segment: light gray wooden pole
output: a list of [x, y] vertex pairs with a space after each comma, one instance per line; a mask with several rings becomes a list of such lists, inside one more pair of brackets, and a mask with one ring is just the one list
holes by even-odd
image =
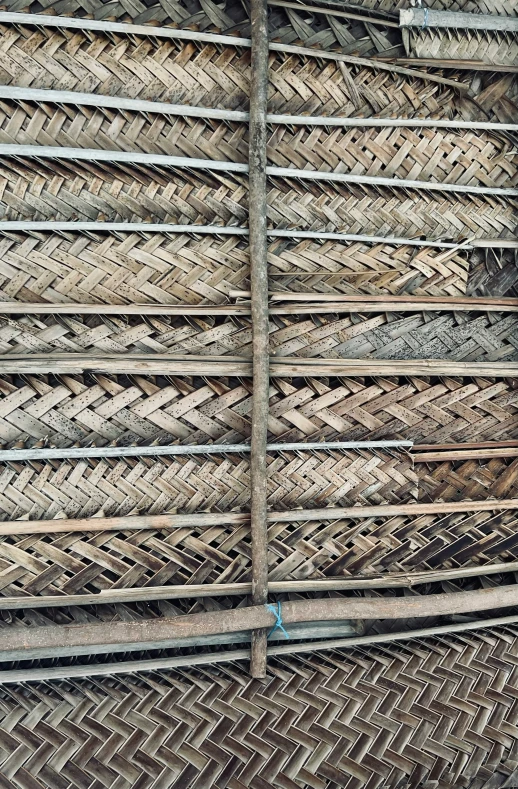
[[[251, 511], [252, 563], [252, 596], [254, 604], [261, 605], [267, 603], [268, 587], [267, 544], [267, 520], [266, 452], [269, 399], [268, 297], [267, 251], [266, 123], [268, 82], [268, 45], [267, 0], [251, 0], [251, 33], [252, 39], [249, 138], [249, 230], [251, 285], [251, 308], [253, 343], [253, 396], [251, 442]], [[253, 677], [265, 677], [266, 670], [267, 630], [259, 629], [252, 632], [250, 672]]]

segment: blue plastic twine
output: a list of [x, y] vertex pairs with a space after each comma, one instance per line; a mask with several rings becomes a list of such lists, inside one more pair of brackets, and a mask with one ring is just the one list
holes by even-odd
[[423, 20], [422, 29], [426, 28], [428, 25], [428, 21], [429, 9], [427, 8], [424, 9], [424, 13]]
[[283, 633], [286, 639], [290, 638], [288, 634], [283, 625], [281, 607], [281, 603], [277, 601], [277, 607], [272, 604], [266, 604], [266, 608], [272, 613], [276, 616], [276, 621], [272, 629], [268, 634], [268, 638], [278, 629]]

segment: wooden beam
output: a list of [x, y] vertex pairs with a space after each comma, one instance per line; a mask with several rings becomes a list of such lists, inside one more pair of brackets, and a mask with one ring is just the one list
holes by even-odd
[[[200, 528], [225, 525], [242, 525], [248, 523], [250, 516], [245, 513], [223, 513], [172, 514], [145, 516], [96, 517], [80, 519], [57, 519], [33, 521], [8, 521], [0, 522], [0, 536], [32, 534], [52, 534], [70, 532], [128, 531], [152, 529]], [[518, 498], [482, 501], [476, 501], [420, 503], [401, 505], [356, 506], [345, 508], [334, 507], [315, 509], [305, 509], [286, 511], [270, 511], [267, 515], [267, 523], [321, 521], [326, 523], [347, 518], [370, 518], [435, 514], [444, 514], [474, 512], [496, 512], [518, 509]]]
[[[253, 369], [250, 476], [251, 496], [252, 597], [254, 604], [264, 605], [268, 598], [267, 471], [267, 443], [269, 408], [269, 349], [267, 203], [267, 123], [266, 119], [268, 95], [268, 23], [267, 0], [250, 0], [252, 46], [251, 53], [250, 120], [249, 131], [249, 206], [250, 262]], [[250, 669], [252, 677], [261, 678], [266, 677], [267, 630], [260, 628], [252, 631]]]
[[506, 33], [518, 31], [518, 18], [511, 16], [502, 16], [473, 13], [442, 11], [425, 8], [414, 7], [400, 10], [400, 27], [416, 27], [421, 29], [434, 28], [448, 28], [468, 30], [497, 31]]
[[[178, 356], [167, 354], [146, 354], [114, 355], [99, 353], [55, 353], [26, 355], [11, 353], [0, 357], [0, 374], [37, 374], [60, 373], [79, 374], [86, 371], [121, 374], [164, 375], [217, 375], [235, 377], [252, 375], [252, 361], [241, 357]], [[461, 362], [430, 359], [412, 360], [326, 359], [289, 357], [270, 357], [270, 376], [284, 378], [309, 375], [318, 376], [354, 376], [403, 375], [426, 376], [448, 375], [453, 376], [485, 376], [491, 378], [505, 378], [518, 375], [518, 362]]]
[[[247, 649], [240, 649], [193, 655], [105, 663], [24, 669], [13, 669], [0, 672], [0, 684], [7, 684], [101, 676], [112, 676], [128, 674], [152, 672], [160, 670], [235, 662], [246, 659], [249, 653]], [[453, 634], [515, 625], [518, 621], [518, 615], [510, 615], [488, 619], [463, 622], [453, 622], [441, 626], [362, 636], [351, 636], [320, 641], [315, 640], [295, 643], [295, 638], [288, 642], [268, 647], [267, 654], [272, 657], [290, 654], [305, 654], [332, 650], [361, 649], [371, 645], [418, 640], [431, 637], [435, 639]], [[231, 639], [239, 641], [238, 634]], [[293, 624], [290, 628], [301, 627]], [[300, 633], [302, 629], [294, 632]]]
[[513, 448], [475, 449], [448, 451], [433, 451], [416, 453], [412, 455], [414, 462], [435, 462], [458, 461], [463, 461], [471, 459], [480, 460], [487, 460], [495, 458], [506, 458], [518, 456], [518, 447]]
[[[132, 651], [180, 638], [193, 638], [258, 629], [272, 629], [278, 618], [266, 604], [134, 622], [111, 622], [108, 629], [105, 624], [82, 624], [4, 629], [1, 640], [2, 657], [4, 661], [26, 659], [48, 656], [57, 657], [76, 654], [94, 654], [99, 647], [112, 647], [111, 651]], [[283, 627], [289, 631], [290, 624], [344, 620], [385, 619], [394, 620], [459, 614], [514, 606], [518, 604], [518, 584], [508, 586], [456, 593], [393, 598], [359, 598], [351, 597], [315, 599], [283, 602], [281, 611]]]

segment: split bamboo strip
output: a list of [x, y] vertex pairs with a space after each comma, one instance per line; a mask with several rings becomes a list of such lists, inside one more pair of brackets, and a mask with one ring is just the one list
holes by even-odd
[[[12, 597], [0, 596], [0, 610], [14, 610], [83, 605], [99, 605], [145, 601], [151, 601], [229, 596], [241, 596], [252, 595], [252, 582], [236, 582], [234, 583], [218, 583], [188, 584], [158, 587], [154, 586], [103, 590], [97, 593], [68, 594], [36, 596], [30, 595]], [[411, 572], [387, 572], [382, 575], [359, 578], [350, 578], [330, 577], [320, 580], [269, 581], [269, 594], [296, 594], [313, 592], [320, 593], [343, 591], [382, 589], [412, 588], [421, 585], [451, 581], [464, 578], [483, 577], [506, 573], [514, 573], [518, 571], [518, 561], [486, 564], [482, 566], [458, 568], [440, 571], [436, 570]]]
[[518, 32], [518, 20], [510, 16], [502, 16], [456, 12], [434, 10], [430, 8], [409, 8], [400, 10], [400, 27], [417, 27], [421, 29], [440, 27], [447, 28], [477, 30], [485, 31], [490, 30], [506, 32]]
[[[127, 531], [150, 529], [176, 529], [188, 527], [211, 527], [223, 524], [234, 525], [241, 525], [249, 522], [249, 516], [241, 513], [199, 513], [185, 515], [171, 514], [147, 516], [129, 516], [109, 518], [101, 517], [82, 519], [56, 519], [45, 521], [22, 521], [0, 522], [0, 536], [32, 534], [51, 534], [69, 532]], [[475, 502], [445, 502], [366, 506], [357, 506], [346, 508], [333, 507], [309, 510], [294, 510], [287, 512], [268, 512], [267, 523], [285, 523], [319, 521], [327, 522], [345, 518], [372, 518], [411, 515], [444, 514], [478, 512], [499, 512], [518, 509], [518, 499], [501, 499]]]

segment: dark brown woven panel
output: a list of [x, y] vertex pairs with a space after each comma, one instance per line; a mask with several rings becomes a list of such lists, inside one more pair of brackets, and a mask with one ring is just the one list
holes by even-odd
[[416, 464], [420, 480], [420, 497], [426, 501], [455, 501], [506, 498], [513, 498], [518, 497], [518, 460], [514, 458], [497, 458], [489, 460], [448, 461]]
[[[124, 444], [178, 440], [182, 443], [239, 442], [249, 435], [251, 406], [251, 383], [243, 379], [135, 376], [129, 378], [96, 374], [85, 376], [25, 376], [21, 379], [4, 377], [0, 382], [0, 442], [44, 440], [59, 446], [69, 446], [75, 442], [105, 444], [114, 441]], [[511, 381], [478, 378], [391, 378], [358, 379], [272, 379], [271, 386], [269, 430], [271, 438], [287, 441], [333, 439], [349, 440], [403, 438], [422, 443], [450, 443], [487, 440], [496, 441], [518, 437], [518, 392]]]
[[[223, 515], [221, 525], [208, 528], [187, 527], [160, 531], [154, 530], [13, 536], [2, 538], [0, 565], [2, 581], [0, 593], [5, 596], [22, 596], [89, 593], [118, 588], [249, 581], [251, 569], [250, 525], [226, 526]], [[518, 560], [517, 520], [515, 514], [482, 512], [469, 514], [381, 517], [359, 520], [350, 518], [320, 522], [273, 523], [269, 527], [268, 565], [270, 581], [321, 579], [328, 577], [363, 578], [388, 572], [442, 570]], [[193, 600], [186, 600], [185, 605], [199, 605]]]
[[345, 440], [378, 439], [401, 437], [421, 443], [450, 443], [489, 440], [498, 441], [518, 436], [518, 394], [513, 381], [497, 381], [480, 378], [455, 379], [446, 377], [440, 379], [402, 378], [384, 379], [318, 379], [287, 381], [273, 381], [279, 393], [270, 400], [270, 431], [286, 440], [341, 438]]
[[474, 250], [470, 258], [470, 270], [467, 289], [468, 296], [492, 296], [496, 297], [505, 296], [515, 297], [518, 293], [518, 254], [516, 250], [494, 249]]
[[[32, 519], [47, 519], [62, 515], [81, 518], [97, 515], [158, 514], [174, 511], [183, 512], [245, 510], [250, 507], [250, 455], [227, 454], [222, 456], [115, 458], [98, 460], [9, 462], [0, 465], [0, 519], [11, 520], [28, 516]], [[322, 451], [315, 452], [283, 452], [268, 456], [268, 505], [275, 509], [291, 509], [295, 507], [346, 506], [353, 504], [376, 504], [404, 502], [417, 496], [417, 477], [414, 471], [412, 458], [404, 450], [368, 451]]]
[[322, 653], [301, 659], [287, 658], [271, 662], [266, 680], [249, 680], [240, 664], [196, 671], [163, 671], [147, 677], [105, 678], [2, 688], [2, 769], [11, 786], [76, 787], [85, 786], [149, 789], [154, 785], [229, 789], [306, 786], [321, 789], [346, 789], [427, 786], [429, 778], [446, 788], [487, 785], [502, 787], [514, 774], [516, 667], [518, 640], [513, 627], [444, 638], [349, 652]]
[[0, 166], [0, 216], [4, 219], [122, 221], [189, 224], [244, 225], [247, 221], [247, 191], [246, 178], [241, 181], [228, 175], [215, 175], [197, 171], [193, 173], [143, 168], [133, 165], [127, 167], [104, 163], [39, 162], [27, 159], [18, 162], [4, 158]]
[[[0, 277], [0, 293], [5, 301], [62, 303], [147, 304], [217, 304], [226, 303], [231, 289], [249, 289], [249, 261], [247, 240], [237, 236], [226, 236], [175, 234], [79, 234], [71, 232], [66, 234], [11, 233], [0, 236], [0, 259], [2, 266]], [[140, 337], [150, 336], [161, 342], [159, 336], [169, 332], [163, 321], [151, 321]], [[121, 318], [106, 321], [104, 332], [120, 334]], [[199, 332], [199, 324], [193, 319], [185, 337]], [[69, 319], [64, 319], [57, 334], [61, 335]], [[130, 334], [128, 338], [130, 346], [133, 341]]]
[[[518, 316], [507, 313], [419, 312], [408, 314], [382, 313], [332, 315], [315, 313], [310, 316], [272, 315], [270, 325], [270, 348], [275, 357], [292, 356], [308, 358], [373, 358], [388, 359], [431, 358], [487, 362], [518, 359]], [[26, 316], [19, 318], [0, 316], [0, 350], [1, 354], [18, 353], [68, 352], [143, 353], [188, 353], [219, 356], [232, 355], [247, 357], [252, 355], [250, 318], [246, 316], [130, 316]]]
[[0, 441], [45, 439], [59, 446], [69, 446], [78, 441], [82, 443], [108, 444], [113, 441], [125, 444], [178, 440], [182, 443], [239, 442], [249, 435], [251, 404], [251, 383], [246, 379], [209, 378], [192, 380], [186, 377], [163, 378], [92, 375], [84, 376], [26, 376], [21, 380], [0, 379]]
[[56, 105], [51, 103], [17, 102], [0, 99], [0, 143], [54, 146], [161, 154], [206, 159], [248, 162], [247, 128], [245, 124], [167, 115], [138, 113], [127, 110], [119, 111], [109, 108], [97, 108], [84, 105]]
[[457, 132], [440, 129], [368, 128], [293, 128], [278, 125], [269, 139], [268, 154], [271, 163], [277, 166], [332, 172], [351, 172], [357, 175], [395, 177], [436, 182], [497, 187], [511, 186], [518, 182], [517, 158], [512, 141], [478, 131]]
[[343, 243], [335, 241], [272, 239], [269, 250], [270, 280], [272, 290], [276, 291], [357, 295], [361, 294], [380, 295], [386, 294], [397, 295], [409, 294], [422, 295], [462, 295], [466, 293], [469, 265], [466, 252], [383, 244]]
[[[83, 92], [229, 109], [245, 109], [248, 105], [250, 57], [250, 49], [225, 48], [221, 51], [213, 45], [147, 37], [133, 40], [128, 35], [112, 39], [107, 35], [90, 31], [83, 33], [73, 30], [26, 26], [0, 25], [0, 38], [3, 55], [0, 64], [0, 84], [11, 84], [43, 89], [65, 89]], [[37, 50], [45, 52], [45, 58], [34, 56]]]

